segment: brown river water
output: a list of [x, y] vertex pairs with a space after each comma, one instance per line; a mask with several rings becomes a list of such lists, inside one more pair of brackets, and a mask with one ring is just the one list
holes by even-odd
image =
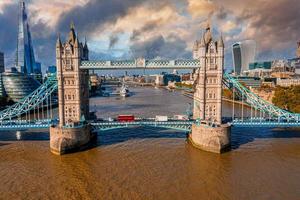
[[[181, 132], [163, 129], [143, 128], [132, 128], [98, 133], [98, 146], [87, 151], [61, 156], [52, 155], [49, 151], [49, 133], [41, 131], [29, 132], [0, 132], [0, 199], [76, 199], [133, 200], [137, 199], [148, 200], [160, 200], [237, 199], [300, 199], [300, 132], [296, 130], [269, 129], [263, 128], [245, 128], [241, 129], [233, 128], [232, 135], [232, 151], [221, 155], [204, 152], [196, 149], [186, 142], [186, 134]], [[157, 90], [150, 88], [131, 88], [133, 95], [126, 99], [116, 97], [91, 99], [91, 110], [97, 111], [97, 115], [102, 117], [115, 116], [119, 114], [133, 114], [140, 116], [153, 117], [157, 114], [170, 116], [184, 113], [190, 100], [177, 92], [173, 93], [163, 90]]]

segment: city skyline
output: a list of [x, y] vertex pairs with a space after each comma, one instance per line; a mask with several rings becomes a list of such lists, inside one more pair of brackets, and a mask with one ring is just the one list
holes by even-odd
[[[163, 55], [167, 58], [191, 58], [194, 40], [199, 39], [208, 18], [212, 22], [214, 35], [223, 33], [226, 47], [225, 54], [226, 67], [232, 65], [232, 58], [230, 46], [234, 43], [246, 39], [255, 39], [258, 45], [258, 60], [268, 60], [295, 57], [295, 51], [299, 37], [297, 33], [300, 26], [297, 21], [298, 11], [296, 0], [282, 1], [268, 1], [258, 0], [254, 2], [237, 2], [232, 0], [222, 1], [191, 0], [181, 1], [172, 0], [156, 1], [126, 1], [114, 0], [109, 2], [89, 0], [73, 1], [54, 1], [48, 2], [37, 0], [33, 0], [27, 3], [30, 24], [34, 41], [34, 49], [38, 58], [45, 66], [54, 64], [55, 58], [53, 47], [58, 33], [65, 33], [64, 27], [73, 20], [81, 38], [86, 36], [93, 52], [91, 52], [91, 57], [105, 59], [119, 57], [137, 57], [141, 56], [152, 58]], [[5, 52], [7, 64], [13, 64], [13, 55], [16, 50], [16, 43], [17, 31], [17, 16], [15, 12], [18, 8], [18, 1], [0, 1], [0, 23], [5, 24], [6, 29], [0, 31], [1, 36], [9, 39], [0, 41], [1, 51]], [[284, 33], [288, 28], [289, 34]], [[296, 5], [291, 8], [291, 4]]]

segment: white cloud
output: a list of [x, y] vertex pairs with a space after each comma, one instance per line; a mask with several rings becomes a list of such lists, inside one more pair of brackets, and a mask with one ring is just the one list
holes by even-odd
[[234, 29], [237, 28], [237, 24], [234, 22], [230, 20], [228, 21], [227, 21], [221, 25], [221, 30], [219, 31], [225, 32], [229, 32]]
[[10, 0], [0, 0], [0, 14], [3, 13], [3, 8], [6, 6], [14, 3], [14, 1]]
[[216, 8], [216, 4], [215, 4], [210, 0], [188, 0], [188, 9], [190, 13], [191, 13], [193, 17], [206, 17], [210, 15], [214, 12]]
[[50, 27], [54, 27], [57, 23], [58, 22], [61, 15], [61, 14], [66, 13], [76, 6], [83, 6], [90, 0], [51, 0], [51, 2], [49, 2], [45, 3], [45, 0], [35, 0], [29, 4], [29, 12], [33, 17], [31, 18], [31, 22], [34, 23], [42, 22], [46, 24]]

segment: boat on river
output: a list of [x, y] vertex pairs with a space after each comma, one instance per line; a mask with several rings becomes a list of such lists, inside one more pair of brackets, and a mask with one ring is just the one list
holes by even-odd
[[120, 96], [124, 97], [128, 97], [130, 93], [129, 89], [128, 88], [125, 84], [123, 84], [120, 90]]

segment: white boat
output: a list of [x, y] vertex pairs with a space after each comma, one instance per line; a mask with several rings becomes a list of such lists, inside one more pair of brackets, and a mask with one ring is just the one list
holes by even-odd
[[124, 97], [128, 97], [129, 95], [129, 91], [126, 85], [123, 84], [120, 90], [120, 96]]

